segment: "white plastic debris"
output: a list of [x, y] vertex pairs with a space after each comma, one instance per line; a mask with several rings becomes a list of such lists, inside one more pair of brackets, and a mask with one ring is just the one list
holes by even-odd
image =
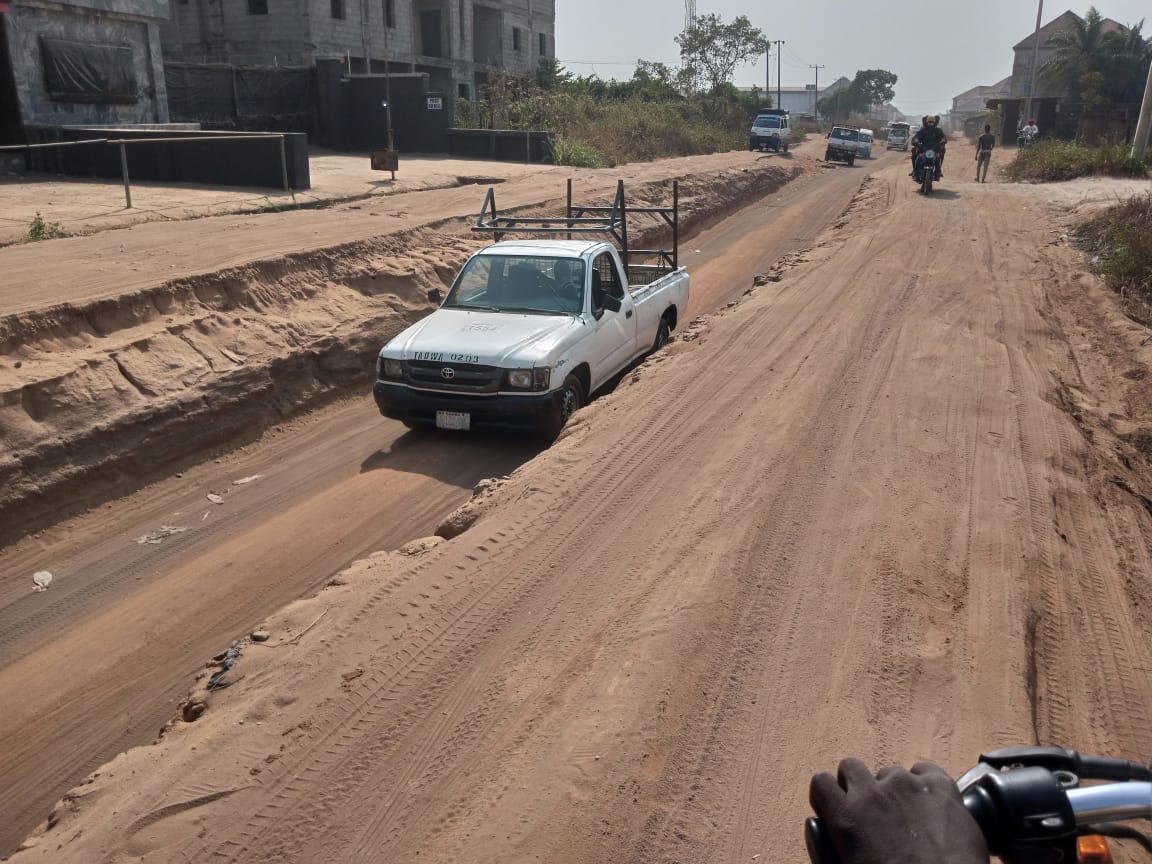
[[216, 493], [210, 493], [205, 497], [211, 502], [215, 504], [219, 505], [223, 504], [223, 496]]
[[52, 573], [48, 571], [38, 571], [33, 574], [34, 592], [42, 592], [47, 590], [53, 579]]
[[245, 485], [260, 479], [265, 475], [260, 474], [256, 474], [232, 481], [232, 485], [237, 486]]
[[137, 538], [138, 545], [154, 545], [162, 543], [167, 537], [177, 534], [185, 532], [190, 529], [185, 527], [171, 526], [161, 526], [159, 529]]

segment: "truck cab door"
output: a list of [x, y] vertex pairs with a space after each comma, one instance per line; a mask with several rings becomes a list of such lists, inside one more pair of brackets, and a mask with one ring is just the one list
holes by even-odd
[[638, 322], [631, 296], [628, 292], [616, 257], [607, 251], [594, 258], [590, 275], [591, 283], [590, 300], [594, 331], [591, 340], [592, 388], [597, 388], [627, 365], [635, 355]]

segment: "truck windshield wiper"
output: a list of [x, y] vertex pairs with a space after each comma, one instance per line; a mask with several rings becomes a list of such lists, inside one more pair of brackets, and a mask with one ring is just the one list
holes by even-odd
[[479, 311], [498, 312], [505, 311], [494, 306], [484, 305], [471, 305], [453, 304], [455, 305], [443, 307], [444, 308], [472, 311]]

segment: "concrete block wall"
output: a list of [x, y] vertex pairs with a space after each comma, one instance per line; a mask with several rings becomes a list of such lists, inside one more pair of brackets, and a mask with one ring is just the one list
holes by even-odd
[[[499, 4], [504, 13], [503, 51], [504, 57], [504, 68], [508, 71], [518, 73], [532, 73], [537, 69], [540, 57], [555, 55], [555, 0], [506, 0]], [[545, 55], [540, 53], [539, 37], [542, 32], [545, 37]], [[517, 28], [520, 32], [520, 49], [516, 50], [514, 32]]]
[[311, 41], [309, 37], [310, 0], [265, 0], [268, 14], [250, 14], [249, 0], [171, 0], [172, 17], [161, 29], [166, 59], [202, 63], [230, 63], [238, 65], [305, 65], [311, 62]]
[[[168, 119], [167, 98], [163, 73], [159, 24], [167, 14], [167, 0], [81, 0], [69, 3], [24, 1], [10, 7], [8, 33], [9, 47], [22, 119], [25, 125], [130, 124], [166, 123]], [[64, 101], [50, 98], [46, 90], [40, 43], [41, 36], [128, 47], [132, 50], [138, 92], [136, 101], [116, 104], [99, 104]]]
[[[498, 65], [510, 72], [533, 73], [540, 59], [540, 33], [545, 35], [545, 55], [555, 56], [555, 0], [393, 0], [395, 26], [387, 30], [388, 49], [385, 53], [385, 0], [343, 0], [344, 18], [332, 17], [332, 0], [267, 0], [268, 15], [249, 15], [248, 0], [172, 0], [173, 19], [164, 31], [166, 57], [188, 61], [262, 65], [277, 62], [281, 65], [311, 64], [318, 57], [351, 56], [354, 75], [366, 71], [365, 48], [374, 62], [370, 71], [381, 72], [386, 55], [393, 64], [393, 71], [407, 71], [417, 65], [434, 76], [438, 87], [455, 96], [462, 84], [470, 96], [475, 96], [475, 17], [477, 8], [497, 10], [501, 16]], [[441, 58], [427, 58], [420, 54], [419, 12], [422, 7], [439, 9], [443, 17]], [[515, 51], [513, 27], [520, 29], [520, 51]]]

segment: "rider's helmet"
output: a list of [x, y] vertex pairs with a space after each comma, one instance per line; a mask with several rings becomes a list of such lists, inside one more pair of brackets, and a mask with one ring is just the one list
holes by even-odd
[[1036, 122], [1034, 118], [1029, 118], [1027, 122], [1028, 125], [1035, 125]]
[[924, 118], [925, 125], [930, 126], [934, 126], [938, 125], [939, 119], [938, 115], [929, 115]]

